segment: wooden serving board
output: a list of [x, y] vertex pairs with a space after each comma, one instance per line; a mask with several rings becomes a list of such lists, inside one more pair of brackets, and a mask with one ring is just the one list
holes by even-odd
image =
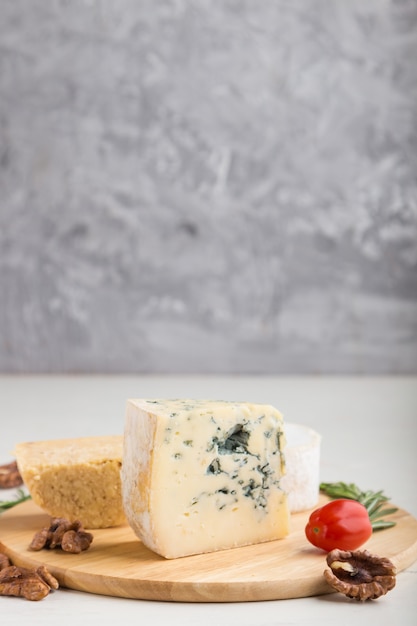
[[[163, 601], [212, 602], [254, 601], [305, 597], [333, 592], [324, 580], [325, 554], [308, 543], [304, 535], [304, 528], [309, 516], [309, 511], [292, 515], [292, 533], [282, 540], [229, 550], [171, 560], [166, 560], [147, 549], [136, 537], [129, 526], [93, 531], [94, 539], [90, 549], [78, 555], [64, 553], [59, 549], [36, 552], [27, 549], [34, 534], [49, 523], [50, 518], [31, 501], [27, 501], [0, 515], [0, 550], [8, 555], [15, 566], [36, 567], [43, 563], [58, 580], [61, 586], [92, 593], [120, 597]], [[417, 520], [404, 510], [400, 510], [391, 518], [398, 523], [392, 528], [376, 532], [363, 547], [376, 554], [390, 558], [399, 572], [412, 564], [417, 558]], [[323, 504], [328, 500], [322, 496], [319, 504]]]

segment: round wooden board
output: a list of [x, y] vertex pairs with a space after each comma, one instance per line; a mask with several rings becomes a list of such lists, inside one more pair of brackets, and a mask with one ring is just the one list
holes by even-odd
[[[304, 537], [304, 528], [310, 513], [305, 512], [292, 515], [292, 533], [285, 539], [251, 546], [170, 560], [166, 560], [144, 547], [128, 526], [93, 531], [94, 539], [90, 549], [78, 555], [68, 554], [58, 549], [34, 552], [27, 549], [34, 534], [49, 522], [50, 518], [30, 500], [0, 515], [0, 548], [17, 566], [36, 567], [42, 564], [57, 578], [61, 586], [92, 593], [119, 597], [165, 601], [196, 602], [235, 602], [298, 598], [333, 592], [324, 579], [325, 553], [311, 546]], [[398, 523], [392, 528], [376, 532], [364, 547], [373, 553], [390, 558], [399, 572], [412, 564], [417, 558], [417, 520], [403, 509], [391, 517]], [[327, 500], [321, 496], [319, 505]]]

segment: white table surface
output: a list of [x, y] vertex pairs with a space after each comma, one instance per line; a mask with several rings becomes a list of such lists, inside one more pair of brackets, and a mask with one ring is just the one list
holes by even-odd
[[[291, 377], [95, 376], [50, 377], [0, 376], [0, 464], [11, 461], [14, 444], [21, 441], [123, 433], [125, 401], [130, 397], [198, 397], [271, 403], [281, 410], [287, 420], [307, 425], [322, 433], [321, 480], [354, 482], [364, 489], [383, 489], [395, 504], [417, 517], [417, 378], [351, 378], [329, 377], [295, 378]], [[301, 599], [247, 603], [170, 603], [114, 598], [60, 589], [39, 602], [31, 602], [18, 598], [0, 597], [0, 619], [2, 624], [50, 624], [56, 626], [79, 624], [115, 624], [122, 620], [129, 623], [212, 626], [334, 625], [417, 625], [417, 562], [398, 575], [396, 588], [378, 601], [363, 603], [350, 601], [340, 594]], [[0, 499], [4, 500], [10, 492], [0, 491]]]

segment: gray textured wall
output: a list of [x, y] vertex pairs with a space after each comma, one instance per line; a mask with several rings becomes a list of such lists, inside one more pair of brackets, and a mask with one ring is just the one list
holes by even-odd
[[417, 364], [417, 0], [0, 0], [0, 372], [416, 373]]

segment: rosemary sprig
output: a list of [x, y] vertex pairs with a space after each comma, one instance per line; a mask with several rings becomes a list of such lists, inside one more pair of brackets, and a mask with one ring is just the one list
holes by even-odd
[[397, 522], [380, 519], [384, 516], [394, 514], [398, 509], [394, 507], [388, 508], [385, 505], [390, 499], [384, 495], [382, 490], [377, 492], [371, 491], [363, 491], [356, 485], [352, 483], [348, 484], [343, 482], [335, 483], [320, 483], [320, 491], [333, 499], [343, 498], [350, 499], [357, 501], [364, 505], [368, 512], [372, 527], [374, 531], [388, 528], [394, 526]]
[[26, 494], [24, 490], [20, 488], [17, 491], [14, 499], [12, 500], [0, 501], [0, 513], [1, 513], [31, 498], [30, 494]]

